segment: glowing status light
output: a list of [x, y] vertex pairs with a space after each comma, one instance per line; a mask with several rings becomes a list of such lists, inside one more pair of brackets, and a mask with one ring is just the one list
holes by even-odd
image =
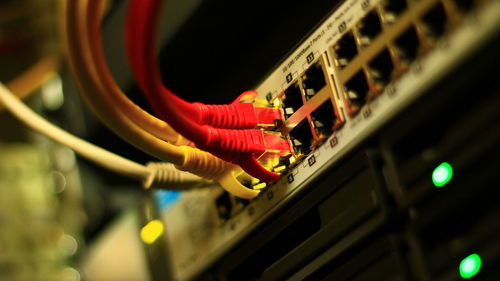
[[432, 174], [432, 181], [435, 186], [438, 187], [444, 186], [446, 184], [450, 181], [453, 175], [453, 170], [452, 166], [448, 163], [444, 162], [439, 165], [439, 166], [435, 168]]
[[282, 165], [284, 166], [279, 166], [274, 168], [274, 172], [280, 172], [286, 169], [286, 166]]
[[151, 244], [155, 242], [163, 233], [164, 229], [164, 227], [163, 223], [159, 220], [153, 220], [149, 222], [140, 230], [140, 236], [143, 241], [147, 244]]
[[253, 189], [255, 190], [259, 190], [264, 188], [268, 185], [264, 182], [260, 182], [262, 183], [259, 183], [255, 185], [253, 185]]
[[477, 254], [471, 254], [462, 260], [459, 266], [459, 271], [460, 275], [463, 279], [467, 279], [472, 277], [476, 275], [479, 271], [481, 268], [482, 262], [480, 256]]
[[274, 107], [280, 107], [281, 105], [281, 100], [278, 98], [276, 98], [273, 102]]

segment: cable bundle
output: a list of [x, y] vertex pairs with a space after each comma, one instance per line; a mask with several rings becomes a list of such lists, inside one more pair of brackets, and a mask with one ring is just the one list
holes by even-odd
[[[139, 85], [153, 107], [163, 119], [154, 117], [132, 102], [118, 86], [108, 68], [103, 54], [100, 23], [106, 0], [76, 0], [65, 2], [65, 22], [66, 45], [70, 67], [85, 101], [99, 118], [118, 135], [141, 150], [173, 165], [165, 163], [153, 163], [145, 166], [120, 157], [75, 137], [44, 120], [19, 101], [9, 90], [0, 84], [0, 100], [7, 109], [32, 128], [71, 148], [76, 152], [104, 167], [121, 174], [142, 180], [145, 187], [163, 187], [181, 189], [198, 185], [205, 182], [201, 178], [218, 182], [225, 189], [236, 196], [249, 199], [258, 195], [259, 191], [247, 188], [239, 182], [238, 177], [249, 178], [253, 176], [263, 181], [275, 181], [279, 175], [264, 168], [257, 160], [290, 153], [289, 143], [276, 132], [265, 132], [263, 128], [272, 127], [283, 117], [280, 109], [265, 107], [255, 107], [252, 102], [256, 96], [256, 91], [243, 92], [233, 103], [226, 105], [209, 105], [198, 103], [189, 103], [178, 97], [163, 85], [154, 53], [156, 24], [160, 2], [156, 0], [133, 0], [130, 6], [127, 28], [127, 45], [133, 71]], [[16, 90], [20, 96], [31, 92], [43, 82], [41, 69], [51, 69], [47, 60], [43, 60], [24, 75], [21, 82], [31, 86]], [[247, 175], [239, 167], [233, 164], [241, 166]]]
[[[152, 116], [130, 101], [117, 85], [107, 67], [103, 54], [100, 29], [100, 22], [106, 1], [102, 0], [91, 1], [81, 0], [66, 2], [66, 10], [65, 27], [70, 66], [74, 74], [84, 99], [102, 121], [117, 134], [138, 148], [162, 160], [174, 163], [175, 167], [218, 182], [227, 190], [238, 196], [249, 198], [255, 197], [259, 191], [249, 189], [242, 185], [236, 178], [242, 172], [236, 166], [217, 157], [193, 147], [192, 138], [196, 141], [201, 140], [190, 135], [184, 138], [173, 129], [170, 120], [164, 121]], [[226, 115], [220, 106], [187, 103], [178, 98], [179, 108], [196, 118], [207, 131], [203, 136], [212, 136], [212, 142], [206, 139], [205, 146], [196, 144], [197, 147], [219, 146], [237, 150], [243, 147], [241, 142], [235, 143], [223, 138], [215, 138], [223, 141], [215, 142], [213, 137], [218, 133], [208, 133], [212, 128], [208, 124], [213, 124], [224, 127], [254, 127], [258, 125], [268, 126], [273, 125], [274, 119], [281, 117], [281, 111], [270, 108], [254, 108], [252, 104], [239, 102], [255, 98], [255, 92], [247, 92], [242, 95], [231, 105], [226, 106]], [[276, 151], [280, 149], [288, 150], [288, 142], [283, 142], [280, 148], [276, 143], [282, 142], [278, 136], [273, 147]], [[261, 143], [268, 141], [278, 135], [271, 135], [261, 139]], [[255, 164], [268, 173], [263, 167], [255, 160]], [[144, 77], [139, 79], [141, 84], [145, 84]], [[183, 128], [183, 126], [176, 123], [175, 128]], [[240, 117], [235, 118], [232, 113], [238, 113]], [[274, 177], [266, 180], [275, 180], [277, 175], [273, 173]], [[246, 146], [247, 151], [253, 147]], [[214, 155], [223, 156], [221, 152]], [[260, 134], [260, 130], [253, 130]], [[257, 153], [264, 152], [260, 149]]]
[[[256, 159], [288, 154], [290, 150], [289, 142], [283, 139], [277, 134], [265, 132], [257, 128], [258, 123], [254, 106], [250, 103], [240, 103], [239, 100], [229, 105], [221, 105], [217, 106], [186, 102], [177, 96], [169, 89], [163, 85], [155, 52], [157, 24], [161, 4], [160, 0], [131, 0], [127, 21], [127, 44], [129, 57], [136, 80], [146, 96], [149, 102], [160, 116], [176, 130], [188, 139], [194, 142], [197, 147], [227, 161], [234, 163], [240, 166], [250, 175], [267, 182], [277, 180], [279, 175], [264, 168]], [[268, 109], [264, 117], [281, 119], [279, 109]]]

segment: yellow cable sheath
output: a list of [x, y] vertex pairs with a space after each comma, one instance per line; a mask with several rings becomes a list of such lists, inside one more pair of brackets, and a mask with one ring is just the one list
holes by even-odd
[[[122, 113], [139, 126], [153, 135], [161, 139], [174, 144], [179, 144], [181, 136], [165, 122], [149, 114], [129, 99], [118, 86], [108, 68], [105, 61], [101, 43], [100, 22], [101, 16], [104, 11], [106, 1], [97, 1], [98, 5], [93, 5], [87, 4], [87, 11], [86, 16], [88, 27], [89, 48], [95, 68], [105, 90], [101, 94], [106, 94], [114, 103]], [[100, 28], [92, 28], [93, 25]]]
[[[70, 59], [70, 63], [79, 83], [80, 87], [84, 90], [82, 93], [85, 100], [102, 120], [119, 135], [144, 151], [161, 159], [175, 164], [178, 169], [190, 172], [200, 176], [218, 181], [222, 187], [237, 196], [250, 199], [256, 196], [259, 192], [247, 188], [238, 181], [233, 171], [240, 168], [216, 157], [211, 154], [189, 146], [178, 147], [163, 141], [145, 131], [125, 116], [119, 114], [119, 110], [113, 104], [108, 95], [100, 94], [104, 89], [92, 64], [87, 43], [85, 22], [82, 22], [85, 15], [81, 10], [88, 1], [82, 0], [79, 4], [72, 1], [66, 2], [67, 7], [66, 20], [66, 30]], [[172, 151], [179, 154], [175, 159], [170, 158]]]
[[129, 119], [122, 115], [107, 95], [100, 95], [105, 90], [100, 84], [96, 73], [90, 62], [90, 54], [88, 51], [88, 40], [86, 40], [86, 26], [81, 24], [84, 19], [83, 9], [86, 1], [73, 1], [65, 1], [66, 8], [65, 19], [65, 30], [70, 66], [80, 88], [83, 98], [101, 120], [118, 135], [143, 151], [165, 161], [180, 164], [184, 162], [184, 152], [176, 146], [159, 139], [145, 131]]

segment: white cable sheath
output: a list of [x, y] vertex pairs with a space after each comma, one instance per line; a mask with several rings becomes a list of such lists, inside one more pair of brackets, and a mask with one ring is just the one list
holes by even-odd
[[120, 174], [143, 181], [150, 177], [151, 171], [146, 166], [139, 164], [112, 153], [79, 138], [63, 130], [47, 121], [40, 116], [28, 107], [0, 82], [0, 101], [5, 107], [8, 110], [21, 121], [34, 130], [48, 137], [57, 142], [67, 146], [83, 157], [105, 168]]

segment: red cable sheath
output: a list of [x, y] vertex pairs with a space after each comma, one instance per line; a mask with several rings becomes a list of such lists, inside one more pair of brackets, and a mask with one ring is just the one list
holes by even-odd
[[[264, 168], [256, 159], [264, 154], [268, 148], [276, 147], [280, 151], [286, 151], [290, 150], [288, 142], [275, 135], [267, 135], [258, 129], [242, 130], [236, 130], [215, 128], [197, 123], [203, 119], [202, 109], [209, 109], [201, 104], [189, 104], [178, 97], [163, 85], [155, 52], [157, 22], [161, 4], [160, 0], [131, 0], [127, 21], [127, 41], [128, 53], [136, 79], [151, 105], [157, 110], [163, 119], [182, 135], [193, 142], [201, 149], [212, 153], [216, 156], [239, 165], [249, 174], [264, 181], [273, 181], [279, 178], [279, 175]], [[192, 119], [196, 113], [200, 115], [195, 123]], [[199, 110], [195, 113], [192, 106], [197, 106]], [[224, 121], [219, 124], [238, 124]], [[220, 107], [210, 107], [219, 112]]]
[[130, 3], [127, 25], [126, 41], [128, 46], [128, 55], [131, 62], [132, 69], [140, 86], [154, 110], [160, 114], [162, 118], [185, 137], [201, 146], [205, 146], [209, 141], [208, 128], [200, 125], [191, 120], [199, 118], [200, 113], [193, 105], [179, 98], [167, 88], [163, 85], [155, 52], [157, 24], [161, 2], [156, 0], [132, 0]]

